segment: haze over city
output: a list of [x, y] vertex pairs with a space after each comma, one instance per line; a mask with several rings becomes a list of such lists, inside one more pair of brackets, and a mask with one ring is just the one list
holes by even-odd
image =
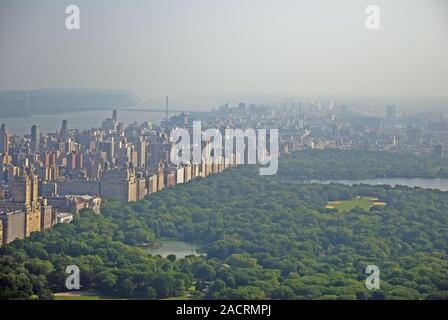
[[208, 319], [228, 315], [233, 319], [297, 314], [307, 308], [315, 315], [325, 309], [334, 317], [340, 307], [344, 316], [354, 309], [357, 317], [383, 309], [381, 303], [358, 305], [362, 310], [337, 302], [320, 306], [325, 300], [379, 300], [408, 301], [403, 309], [414, 313], [408, 300], [420, 301], [415, 307], [433, 312], [435, 307], [420, 300], [448, 300], [448, 0], [0, 0], [0, 299], [2, 312], [12, 299], [11, 314], [29, 310], [34, 314], [59, 317], [67, 315], [67, 305], [35, 303], [29, 308], [19, 306], [20, 300], [115, 300], [105, 308], [92, 302], [104, 318], [104, 309], [130, 314], [121, 300], [138, 300], [148, 316]]
[[[381, 1], [351, 0], [338, 1], [320, 0], [307, 1], [299, 0], [244, 0], [216, 1], [194, 0], [143, 1], [139, 0], [121, 1], [50, 1], [0, 0], [0, 90], [48, 88], [94, 88], [131, 90], [144, 100], [167, 95], [195, 99], [196, 106], [208, 107], [213, 103], [234, 97], [254, 99], [313, 95], [344, 96], [378, 96], [446, 97], [448, 80], [448, 27], [448, 3], [443, 0], [418, 1], [414, 0]], [[80, 7], [81, 30], [70, 31], [65, 28], [65, 8], [72, 3]], [[381, 10], [381, 30], [370, 31], [365, 28], [366, 8], [368, 4], [378, 5]]]

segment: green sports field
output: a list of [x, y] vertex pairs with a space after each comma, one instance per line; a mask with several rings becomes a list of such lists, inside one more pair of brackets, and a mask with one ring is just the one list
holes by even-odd
[[383, 206], [387, 204], [385, 202], [381, 202], [378, 198], [372, 197], [357, 197], [351, 200], [337, 201], [332, 201], [327, 203], [326, 208], [331, 209], [335, 209], [341, 212], [347, 212], [357, 207], [367, 210], [374, 206]]

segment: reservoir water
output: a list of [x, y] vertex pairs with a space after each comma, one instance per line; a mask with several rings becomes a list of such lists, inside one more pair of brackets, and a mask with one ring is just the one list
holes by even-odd
[[361, 184], [374, 185], [389, 185], [393, 187], [397, 185], [401, 185], [411, 187], [419, 187], [427, 189], [437, 189], [443, 191], [448, 191], [448, 178], [370, 178], [372, 179], [348, 180], [309, 180], [308, 183], [324, 183], [322, 184], [337, 183], [347, 185]]

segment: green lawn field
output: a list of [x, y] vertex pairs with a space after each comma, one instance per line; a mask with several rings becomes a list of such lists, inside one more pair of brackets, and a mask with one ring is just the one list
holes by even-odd
[[332, 201], [327, 203], [326, 208], [331, 209], [335, 209], [341, 212], [347, 212], [357, 207], [367, 210], [374, 206], [386, 205], [386, 203], [382, 202], [377, 198], [371, 197], [357, 197], [351, 200], [339, 201]]
[[102, 300], [104, 299], [99, 296], [55, 296], [55, 300]]
[[117, 297], [113, 297], [103, 296], [98, 293], [100, 292], [93, 291], [70, 291], [72, 292], [55, 293], [54, 295], [54, 299], [57, 300], [110, 300], [121, 299]]

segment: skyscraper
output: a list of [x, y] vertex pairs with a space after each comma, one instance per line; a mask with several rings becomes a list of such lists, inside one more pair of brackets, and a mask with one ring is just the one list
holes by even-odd
[[31, 127], [31, 148], [33, 152], [37, 152], [39, 148], [40, 140], [40, 136], [39, 129], [36, 123]]
[[140, 137], [137, 146], [138, 158], [137, 163], [137, 165], [140, 169], [140, 167], [144, 167], [146, 163], [146, 142], [144, 137]]
[[408, 126], [407, 129], [407, 136], [408, 144], [411, 145], [420, 145], [422, 141], [422, 129], [419, 127]]
[[60, 132], [60, 136], [62, 140], [65, 140], [67, 138], [68, 134], [68, 124], [67, 120], [63, 120], [62, 123]]
[[387, 108], [386, 114], [386, 118], [387, 122], [392, 122], [396, 120], [396, 106], [394, 105], [388, 105]]
[[9, 136], [7, 132], [5, 124], [4, 123], [1, 125], [0, 132], [0, 153], [3, 154], [3, 155], [8, 153], [9, 149]]

